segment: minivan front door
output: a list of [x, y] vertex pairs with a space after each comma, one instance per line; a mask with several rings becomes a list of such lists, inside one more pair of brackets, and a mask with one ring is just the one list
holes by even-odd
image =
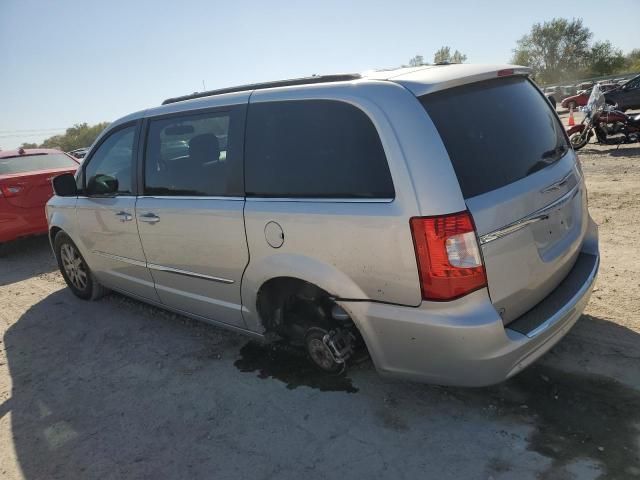
[[83, 167], [84, 189], [85, 195], [79, 197], [76, 206], [79, 237], [91, 269], [105, 286], [125, 291], [143, 298], [158, 301], [151, 275], [147, 267], [134, 216], [136, 199], [133, 186], [134, 156], [136, 140], [136, 125], [130, 125], [118, 129], [104, 138]]
[[149, 120], [144, 158], [143, 193], [137, 200], [136, 217], [145, 255], [161, 301], [169, 307], [204, 318], [244, 328], [240, 290], [242, 275], [248, 261], [248, 254], [243, 217], [244, 199], [242, 191], [242, 142], [245, 106], [235, 107], [195, 114], [183, 113]]

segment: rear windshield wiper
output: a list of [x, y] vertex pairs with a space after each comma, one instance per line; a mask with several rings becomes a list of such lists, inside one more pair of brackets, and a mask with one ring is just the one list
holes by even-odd
[[543, 153], [541, 157], [543, 161], [556, 160], [560, 158], [568, 151], [568, 147], [565, 145], [560, 145], [555, 148], [547, 151]]
[[545, 151], [541, 156], [541, 160], [538, 161], [529, 168], [527, 172], [527, 176], [550, 165], [564, 156], [564, 154], [568, 152], [568, 147], [565, 145], [561, 145], [551, 150]]

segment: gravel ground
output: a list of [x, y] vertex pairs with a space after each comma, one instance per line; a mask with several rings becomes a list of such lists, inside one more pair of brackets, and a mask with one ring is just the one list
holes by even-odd
[[601, 272], [588, 309], [570, 334], [536, 365], [499, 386], [481, 389], [459, 389], [407, 383], [380, 378], [368, 361], [353, 367], [346, 377], [318, 377], [295, 352], [263, 349], [237, 335], [153, 308], [115, 294], [93, 303], [79, 301], [66, 289], [52, 259], [46, 239], [32, 239], [15, 244], [0, 262], [0, 473], [2, 479], [149, 478], [345, 478], [534, 479], [640, 478], [640, 294], [640, 223], [640, 147], [624, 146], [617, 150], [589, 145], [580, 153], [589, 188], [590, 209], [600, 228], [602, 257]]

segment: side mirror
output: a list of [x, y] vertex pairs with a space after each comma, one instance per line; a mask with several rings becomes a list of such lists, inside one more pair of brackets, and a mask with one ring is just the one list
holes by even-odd
[[69, 173], [64, 174], [60, 175], [53, 178], [52, 183], [53, 189], [56, 195], [62, 197], [68, 197], [77, 196], [77, 187], [75, 178], [73, 174]]
[[115, 195], [118, 190], [118, 181], [116, 178], [103, 174], [99, 174], [90, 178], [87, 183], [87, 195], [98, 195], [102, 196]]

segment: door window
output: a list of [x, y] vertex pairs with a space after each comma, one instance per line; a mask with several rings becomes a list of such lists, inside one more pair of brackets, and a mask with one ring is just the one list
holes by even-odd
[[85, 170], [86, 186], [87, 195], [111, 195], [115, 194], [128, 195], [132, 194], [133, 153], [135, 132], [136, 127], [132, 125], [118, 130], [113, 133], [102, 142], [89, 160]]
[[231, 112], [216, 112], [203, 114], [176, 116], [150, 121], [145, 154], [144, 194], [156, 196], [233, 196], [242, 194], [241, 160], [238, 153], [242, 147], [241, 135], [236, 133], [241, 126], [241, 120]]

